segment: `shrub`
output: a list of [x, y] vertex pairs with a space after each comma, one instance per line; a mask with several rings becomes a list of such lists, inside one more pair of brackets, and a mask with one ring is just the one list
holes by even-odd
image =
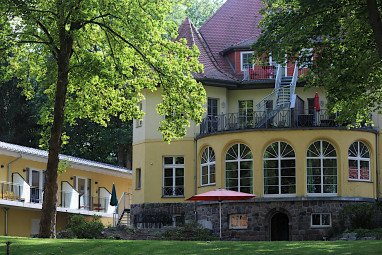
[[202, 227], [200, 224], [194, 221], [194, 222], [189, 223], [185, 223], [182, 227], [175, 227], [165, 232], [158, 237], [162, 239], [173, 240], [197, 240], [202, 241], [217, 240], [217, 237], [211, 234], [211, 231]]
[[70, 218], [70, 222], [67, 226], [67, 232], [72, 236], [76, 238], [92, 239], [101, 236], [104, 226], [100, 221], [101, 216], [92, 216], [92, 218], [89, 222], [83, 215], [75, 215]]
[[355, 229], [372, 229], [377, 228], [382, 226], [382, 222], [381, 211], [379, 207], [376, 203], [356, 203], [358, 204], [353, 204], [346, 206], [341, 210], [339, 214], [340, 224], [342, 231], [347, 230], [352, 231]]

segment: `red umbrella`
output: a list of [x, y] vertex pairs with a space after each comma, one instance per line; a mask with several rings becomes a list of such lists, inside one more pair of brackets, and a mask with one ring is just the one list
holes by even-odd
[[209, 201], [218, 201], [219, 203], [220, 228], [220, 238], [222, 237], [221, 230], [221, 205], [222, 201], [227, 200], [245, 200], [250, 199], [256, 197], [256, 195], [228, 190], [222, 189], [215, 189], [217, 190], [207, 192], [197, 195], [195, 195], [188, 199], [187, 200]]
[[314, 102], [314, 108], [316, 111], [320, 111], [320, 109], [319, 96], [317, 92], [315, 93]]

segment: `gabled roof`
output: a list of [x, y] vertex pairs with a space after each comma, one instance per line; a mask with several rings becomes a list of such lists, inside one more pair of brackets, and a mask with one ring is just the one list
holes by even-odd
[[[82, 166], [91, 171], [94, 168], [105, 170], [118, 173], [127, 174], [131, 174], [132, 172], [131, 170], [123, 167], [115, 166], [103, 163], [93, 161], [61, 154], [59, 156], [60, 160], [68, 161], [68, 163], [77, 166]], [[48, 152], [46, 151], [28, 147], [13, 144], [2, 142], [0, 142], [0, 152], [2, 152], [9, 155], [18, 154], [25, 156], [31, 156], [37, 158], [43, 159], [43, 161], [46, 161], [48, 157]], [[95, 173], [100, 171], [96, 171], [95, 169]]]
[[192, 47], [192, 45], [196, 45], [200, 51], [199, 62], [204, 65], [204, 73], [197, 73], [193, 75], [197, 79], [214, 79], [230, 81], [235, 81], [236, 79], [231, 75], [220, 68], [215, 59], [208, 46], [196, 28], [190, 20], [187, 18], [180, 26], [178, 30], [178, 34], [179, 34], [178, 38], [185, 38], [189, 47]]
[[262, 5], [260, 0], [227, 0], [215, 13], [212, 17], [203, 24], [199, 30], [200, 34], [204, 39], [217, 63], [223, 70], [230, 73], [232, 70], [225, 58], [220, 53], [234, 46], [236, 46], [248, 40], [253, 40], [259, 35], [261, 31], [258, 27], [258, 24], [262, 17], [259, 12], [263, 5]]

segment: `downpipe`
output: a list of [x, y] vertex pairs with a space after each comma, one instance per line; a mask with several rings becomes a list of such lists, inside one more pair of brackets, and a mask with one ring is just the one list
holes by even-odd
[[[14, 160], [9, 163], [8, 166], [8, 176], [7, 181], [8, 179], [8, 185], [10, 182], [10, 174], [11, 164], [15, 163], [17, 161], [23, 157], [22, 151], [21, 153], [20, 151], [20, 156]], [[8, 186], [8, 191], [9, 189], [9, 184]]]
[[376, 160], [377, 158], [376, 166], [377, 182], [377, 201], [381, 200], [380, 199], [380, 184], [379, 167], [380, 158], [379, 151], [379, 130], [376, 135], [376, 155], [377, 153]]
[[[197, 193], [197, 138], [194, 138], [194, 195], [198, 194]], [[196, 201], [194, 201], [194, 218], [196, 222], [197, 220], [197, 214], [196, 205]]]

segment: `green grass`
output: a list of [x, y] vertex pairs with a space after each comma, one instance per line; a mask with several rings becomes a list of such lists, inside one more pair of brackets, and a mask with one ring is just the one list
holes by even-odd
[[306, 241], [302, 242], [242, 242], [226, 241], [222, 242], [218, 241], [209, 242], [201, 241], [134, 241], [112, 240], [84, 240], [76, 239], [72, 240], [64, 239], [58, 240], [36, 239], [9, 237], [0, 237], [0, 254], [6, 254], [6, 241], [12, 242], [10, 249], [10, 254], [15, 255], [34, 254], [32, 255], [54, 254], [59, 255], [66, 254], [70, 255], [77, 254], [105, 254], [109, 255], [118, 254], [185, 254], [207, 254], [205, 255], [222, 254], [280, 254], [284, 255], [291, 254], [295, 255], [302, 254], [360, 254], [382, 254], [382, 241], [357, 241], [347, 242], [343, 241], [327, 242], [310, 242]]

